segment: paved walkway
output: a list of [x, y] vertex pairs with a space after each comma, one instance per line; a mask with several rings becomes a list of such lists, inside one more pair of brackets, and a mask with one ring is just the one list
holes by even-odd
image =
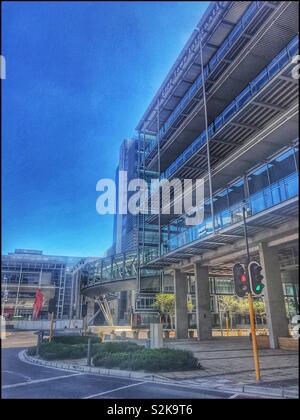
[[278, 349], [263, 349], [259, 350], [259, 354], [261, 370], [261, 382], [258, 384], [255, 379], [252, 349], [251, 343], [248, 338], [240, 337], [216, 337], [209, 341], [198, 342], [195, 340], [167, 340], [165, 345], [171, 348], [191, 350], [200, 362], [203, 368], [197, 371], [164, 373], [163, 376], [170, 379], [203, 385], [204, 386], [225, 386], [258, 385], [263, 387], [278, 388], [283, 388], [293, 391], [298, 390], [298, 352]]

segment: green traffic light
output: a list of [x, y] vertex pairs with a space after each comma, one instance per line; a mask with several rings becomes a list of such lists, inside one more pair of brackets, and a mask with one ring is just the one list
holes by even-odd
[[263, 288], [265, 286], [261, 285], [256, 285], [256, 289], [255, 287], [256, 292], [260, 292]]

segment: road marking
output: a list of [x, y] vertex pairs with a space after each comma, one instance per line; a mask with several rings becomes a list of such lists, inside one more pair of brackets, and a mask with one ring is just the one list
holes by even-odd
[[119, 390], [128, 388], [140, 385], [147, 383], [149, 383], [149, 381], [143, 381], [145, 382], [141, 382], [125, 386], [114, 389], [100, 393], [84, 397], [81, 399], [90, 399], [99, 396], [114, 392]]
[[16, 372], [7, 370], [3, 370], [2, 372], [4, 373], [8, 373], [13, 375], [20, 376], [27, 380], [28, 381], [30, 381], [32, 378], [26, 375]]
[[33, 384], [41, 383], [56, 380], [63, 379], [75, 376], [83, 375], [83, 373], [75, 373], [77, 374], [64, 375], [55, 377], [39, 379], [15, 384], [1, 386], [2, 389], [8, 389], [23, 386], [27, 386]]
[[228, 399], [235, 399], [238, 395], [239, 397], [240, 393], [236, 393], [236, 394], [230, 396]]

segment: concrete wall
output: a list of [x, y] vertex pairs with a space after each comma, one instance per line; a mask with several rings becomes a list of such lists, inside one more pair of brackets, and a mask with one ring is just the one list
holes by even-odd
[[[50, 328], [50, 322], [49, 320], [45, 320], [31, 321], [23, 320], [25, 321], [13, 321], [7, 322], [7, 324], [12, 325], [13, 325], [15, 329], [26, 330], [49, 330]], [[79, 328], [77, 329], [83, 328], [83, 320], [55, 320], [54, 323], [54, 329], [57, 330], [67, 328]]]

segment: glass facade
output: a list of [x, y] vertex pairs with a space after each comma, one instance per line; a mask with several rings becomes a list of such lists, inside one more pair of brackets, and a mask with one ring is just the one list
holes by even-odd
[[[247, 216], [249, 217], [272, 207], [298, 195], [298, 169], [297, 160], [298, 146], [293, 146], [282, 152], [257, 168], [241, 177], [242, 178], [214, 195], [215, 223], [215, 228], [220, 229], [241, 220], [242, 216], [242, 207], [245, 200], [248, 208]], [[211, 217], [208, 217], [202, 224], [188, 228], [183, 233], [175, 234], [163, 244], [162, 249], [163, 254], [169, 252], [191, 242], [206, 236], [212, 231]]]
[[32, 319], [33, 311], [33, 305], [37, 288], [41, 289], [44, 296], [44, 301], [40, 317], [42, 319], [48, 319], [48, 304], [50, 299], [54, 297], [56, 304], [56, 312], [55, 317], [59, 319], [68, 319], [70, 315], [71, 305], [72, 276], [68, 268], [77, 263], [81, 259], [77, 257], [61, 257], [43, 255], [41, 251], [23, 250], [16, 250], [15, 253], [10, 253], [2, 256], [1, 279], [2, 291], [6, 290], [6, 295], [4, 306], [4, 314], [6, 318], [10, 319], [16, 316], [26, 319]]

